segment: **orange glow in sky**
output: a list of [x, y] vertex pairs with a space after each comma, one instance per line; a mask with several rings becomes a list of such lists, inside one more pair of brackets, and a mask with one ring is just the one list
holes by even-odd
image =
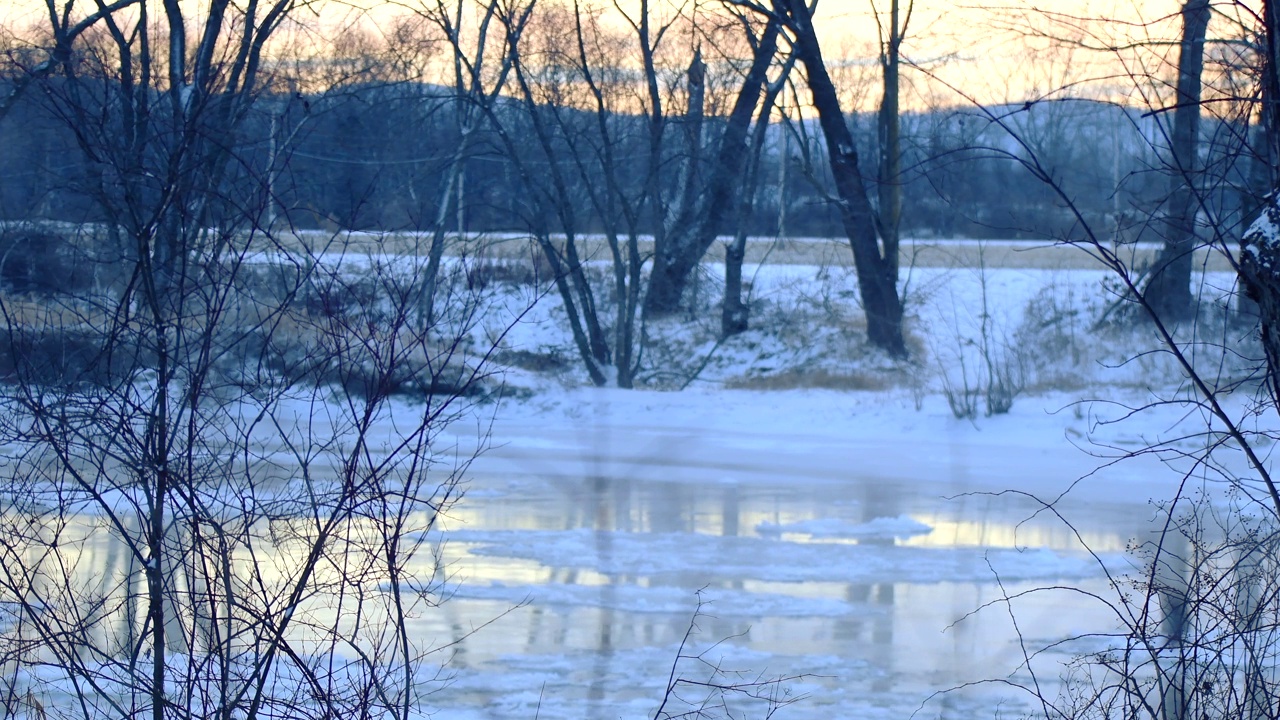
[[[1151, 92], [1135, 94], [1135, 77], [1169, 76], [1176, 59], [1176, 41], [1181, 0], [1076, 0], [1008, 1], [916, 0], [902, 54], [917, 66], [904, 71], [903, 105], [917, 107], [963, 103], [965, 95], [983, 102], [1017, 102], [1051, 95], [1060, 87], [1070, 94], [1151, 104]], [[876, 9], [886, 18], [890, 0], [819, 0], [818, 22], [826, 59], [850, 106], [871, 107], [878, 97]], [[0, 0], [0, 15], [9, 28], [29, 27], [45, 21], [47, 11], [43, 0]], [[300, 19], [336, 29], [350, 26], [352, 2], [307, 4], [296, 11]], [[434, 0], [402, 0], [394, 4], [363, 0], [370, 11], [361, 22], [373, 25], [414, 2], [434, 5]], [[717, 0], [650, 0], [660, 14], [682, 6], [686, 12], [715, 12]], [[1225, 5], [1209, 34], [1225, 37], [1242, 32], [1227, 16], [1233, 8]], [[1114, 53], [1095, 49], [1110, 46], [1132, 46], [1138, 49]], [[203, 0], [187, 3], [197, 18]], [[595, 0], [594, 4], [611, 9], [612, 0]], [[75, 0], [78, 6], [93, 8], [89, 0]], [[901, 0], [904, 11], [910, 0]]]

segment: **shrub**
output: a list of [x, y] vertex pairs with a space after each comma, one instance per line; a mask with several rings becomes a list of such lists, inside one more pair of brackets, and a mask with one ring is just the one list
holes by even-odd
[[18, 294], [41, 295], [83, 292], [94, 285], [93, 264], [83, 251], [63, 235], [44, 230], [21, 227], [0, 231], [0, 285], [10, 292]]
[[105, 344], [100, 334], [86, 329], [14, 327], [5, 332], [6, 342], [0, 343], [0, 382], [46, 387], [103, 386], [122, 381], [139, 358], [125, 358], [121, 352], [109, 353], [104, 350]]

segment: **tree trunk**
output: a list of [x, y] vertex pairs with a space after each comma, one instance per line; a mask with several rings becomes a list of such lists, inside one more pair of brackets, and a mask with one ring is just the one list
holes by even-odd
[[737, 212], [738, 226], [734, 241], [726, 249], [725, 289], [722, 303], [721, 336], [727, 337], [747, 331], [749, 322], [749, 307], [743, 300], [742, 267], [744, 262], [749, 219], [755, 204], [755, 194], [759, 184], [761, 157], [769, 125], [769, 119], [779, 96], [786, 86], [786, 82], [795, 61], [795, 55], [790, 54], [777, 80], [768, 86], [752, 136], [749, 167], [744, 181]]
[[861, 172], [855, 144], [844, 118], [835, 88], [826, 70], [808, 7], [803, 0], [774, 0], [775, 11], [787, 18], [795, 35], [795, 52], [805, 67], [814, 106], [818, 112], [839, 199], [840, 216], [853, 252], [860, 293], [866, 316], [869, 342], [896, 357], [905, 357], [907, 353], [902, 334], [903, 309], [897, 291], [897, 257], [881, 250], [877, 237], [877, 217], [871, 205]]
[[656, 249], [644, 310], [646, 317], [667, 315], [676, 311], [693, 270], [713, 243], [730, 208], [735, 205], [734, 195], [741, 185], [739, 180], [748, 152], [746, 141], [752, 118], [767, 79], [767, 71], [775, 53], [780, 29], [775, 22], [769, 22], [755, 50], [752, 65], [744, 79], [722, 136], [715, 163], [703, 194], [707, 199], [691, 221], [680, 227], [672, 227], [662, 247]]
[[1280, 8], [1275, 0], [1264, 0], [1263, 5], [1264, 29], [1264, 46], [1262, 76], [1263, 83], [1260, 116], [1265, 138], [1264, 149], [1264, 159], [1267, 170], [1267, 188], [1272, 189], [1280, 185], [1280, 174], [1277, 170], [1280, 165]]
[[1210, 13], [1209, 0], [1187, 0], [1182, 9], [1184, 27], [1180, 50], [1178, 83], [1171, 147], [1170, 191], [1164, 220], [1165, 240], [1145, 292], [1145, 297], [1151, 308], [1162, 320], [1182, 320], [1194, 316], [1194, 305], [1190, 287], [1193, 256], [1196, 244], [1195, 223], [1199, 204], [1194, 185], [1199, 165], [1197, 152], [1200, 118], [1201, 80], [1205, 39]]
[[704, 118], [706, 65], [698, 49], [687, 71], [688, 99], [684, 123], [684, 131], [686, 148], [683, 171], [680, 176], [675, 205], [671, 210], [668, 220], [668, 228], [686, 226], [697, 211]]
[[[1249, 143], [1255, 150], [1250, 160], [1248, 184], [1241, 192], [1242, 215], [1247, 219], [1259, 213], [1258, 222], [1266, 222], [1266, 216], [1273, 211], [1268, 194], [1278, 187], [1277, 160], [1280, 156], [1280, 65], [1280, 35], [1280, 9], [1273, 0], [1264, 0], [1262, 13], [1264, 28], [1260, 56], [1261, 100], [1257, 124], [1251, 127]], [[1243, 291], [1237, 295], [1236, 316], [1245, 322], [1262, 321], [1264, 347], [1268, 353], [1268, 364], [1274, 368], [1271, 345], [1275, 324], [1280, 316], [1265, 317], [1262, 304], [1271, 293], [1266, 283], [1274, 280], [1262, 272], [1248, 248], [1258, 238], [1251, 238], [1252, 227], [1242, 235], [1239, 274]], [[1275, 372], [1270, 372], [1273, 384]]]
[[899, 234], [902, 200], [900, 122], [899, 113], [899, 58], [904, 29], [900, 22], [899, 0], [891, 0], [890, 27], [881, 58], [883, 86], [883, 95], [878, 115], [879, 164], [878, 181], [879, 227], [885, 250], [885, 258], [892, 266], [892, 273], [897, 279], [900, 238]]
[[728, 337], [742, 333], [749, 328], [749, 308], [743, 299], [742, 282], [742, 267], [745, 255], [745, 232], [740, 232], [733, 243], [726, 248], [726, 259], [725, 286], [721, 322], [721, 336]]

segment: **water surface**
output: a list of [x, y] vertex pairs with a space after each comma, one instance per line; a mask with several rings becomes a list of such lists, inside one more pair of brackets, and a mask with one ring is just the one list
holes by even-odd
[[[429, 699], [440, 710], [491, 718], [650, 716], [660, 700], [682, 639], [702, 598], [694, 639], [698, 651], [717, 644], [707, 658], [744, 673], [736, 678], [804, 676], [786, 685], [806, 697], [779, 717], [978, 717], [1030, 708], [1031, 698], [999, 682], [943, 692], [985, 679], [1034, 685], [1052, 694], [1061, 663], [1103, 641], [1087, 638], [1057, 646], [1026, 665], [1026, 654], [1073, 637], [1114, 629], [1106, 609], [1067, 588], [1111, 593], [1099, 560], [1084, 552], [1083, 540], [1115, 572], [1131, 562], [1123, 553], [1130, 540], [1148, 533], [1152, 512], [1141, 492], [1067, 495], [1049, 512], [1032, 498], [998, 489], [1028, 489], [1053, 499], [1090, 462], [1069, 446], [1051, 457], [941, 443], [870, 447], [823, 437], [787, 437], [703, 428], [633, 427], [623, 422], [567, 436], [532, 424], [503, 426], [506, 442], [474, 467], [467, 497], [446, 523], [445, 542], [456, 594], [435, 616], [422, 618], [423, 635], [458, 642], [450, 664], [455, 683]], [[677, 672], [705, 681], [709, 667], [685, 660]], [[478, 621], [496, 617], [491, 626], [467, 636]]]

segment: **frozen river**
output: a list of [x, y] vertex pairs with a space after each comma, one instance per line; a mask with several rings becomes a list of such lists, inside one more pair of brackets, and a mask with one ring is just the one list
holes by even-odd
[[[701, 592], [706, 603], [692, 642], [711, 665], [745, 672], [720, 681], [803, 675], [782, 685], [792, 696], [807, 696], [778, 717], [990, 717], [1029, 708], [1032, 698], [998, 682], [937, 694], [979, 680], [1037, 683], [1052, 694], [1062, 661], [1101, 644], [1097, 639], [1065, 643], [1025, 664], [1025, 653], [1086, 633], [1113, 630], [1114, 624], [1100, 604], [1064, 589], [1024, 594], [1051, 585], [1110, 593], [1099, 561], [1082, 550], [1081, 537], [1113, 570], [1126, 566], [1125, 545], [1148, 532], [1159, 468], [1131, 463], [1085, 479], [1058, 506], [1075, 530], [1022, 495], [994, 493], [1016, 489], [1052, 498], [1098, 464], [1045, 425], [1043, 412], [982, 429], [945, 418], [890, 413], [826, 424], [820, 409], [789, 427], [775, 421], [791, 409], [762, 407], [748, 395], [694, 412], [612, 394], [552, 407], [551, 420], [530, 407], [494, 428], [495, 447], [473, 467], [467, 495], [442, 532], [454, 596], [421, 623], [422, 638], [456, 645], [442, 653], [453, 681], [427, 701], [449, 718], [636, 718], [653, 716]], [[696, 681], [710, 680], [710, 665], [685, 659], [676, 673]], [[681, 696], [697, 703], [709, 695], [704, 687], [685, 687]], [[763, 717], [766, 705], [734, 709]]]
[[[1152, 535], [1153, 498], [1167, 497], [1182, 478], [1148, 456], [1112, 465], [1077, 448], [1089, 427], [1106, 429], [1110, 448], [1137, 447], [1143, 438], [1098, 422], [1091, 409], [1056, 407], [1050, 398], [1025, 398], [1011, 415], [958, 422], [937, 399], [917, 410], [909, 397], [889, 393], [689, 391], [678, 393], [574, 389], [540, 395], [499, 409], [482, 406], [478, 424], [461, 420], [435, 440], [436, 461], [468, 457], [478, 429], [492, 444], [466, 471], [465, 496], [429, 533], [410, 573], [428, 579], [438, 557], [448, 579], [415, 611], [407, 633], [422, 657], [414, 716], [489, 720], [652, 718], [673, 678], [681, 681], [663, 709], [667, 718], [704, 708], [704, 717], [768, 717], [773, 705], [785, 705], [776, 718], [985, 718], [1034, 710], [1031, 685], [1052, 698], [1065, 661], [1108, 644], [1096, 635], [1117, 628], [1104, 605], [1083, 593], [1113, 596], [1107, 572], [1122, 572], [1134, 562], [1125, 549]], [[72, 577], [84, 597], [114, 597], [133, 585], [114, 582], [128, 569], [127, 554], [107, 531], [70, 540], [78, 555]], [[98, 647], [110, 647], [142, 618], [141, 594], [132, 594], [96, 626]], [[254, 558], [264, 577], [298, 562], [287, 550]], [[70, 701], [56, 683], [40, 688], [51, 706]], [[328, 596], [317, 595], [307, 612], [324, 622]], [[69, 526], [73, 534], [93, 530], [87, 519]], [[1143, 422], [1141, 433], [1165, 432], [1159, 423]], [[1053, 501], [1052, 513], [1030, 495]]]

